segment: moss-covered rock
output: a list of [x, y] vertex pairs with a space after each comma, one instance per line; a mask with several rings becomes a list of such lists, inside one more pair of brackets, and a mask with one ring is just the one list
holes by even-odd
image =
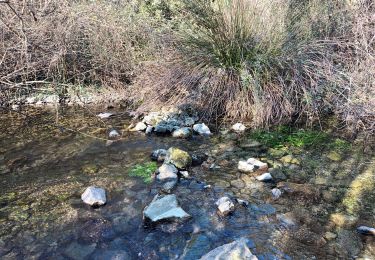
[[342, 159], [340, 154], [339, 153], [335, 151], [331, 151], [327, 156], [327, 158], [331, 160], [332, 161], [341, 161], [341, 159]]
[[179, 148], [171, 147], [168, 151], [168, 153], [165, 160], [166, 163], [170, 163], [174, 165], [178, 168], [181, 169], [185, 169], [189, 167], [192, 163], [192, 159], [190, 155], [187, 152], [180, 149]]
[[281, 162], [285, 164], [295, 164], [300, 165], [300, 161], [292, 155], [288, 155], [284, 156], [281, 158], [280, 159]]

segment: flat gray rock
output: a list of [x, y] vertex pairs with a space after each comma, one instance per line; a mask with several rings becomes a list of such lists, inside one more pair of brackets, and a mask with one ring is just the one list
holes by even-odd
[[168, 219], [174, 219], [172, 218], [183, 219], [191, 216], [183, 210], [178, 204], [176, 196], [173, 194], [169, 195], [160, 196], [156, 195], [152, 202], [145, 208], [144, 213], [144, 217], [149, 219], [154, 222], [161, 220]]
[[254, 255], [252, 253], [248, 247], [247, 244], [248, 239], [244, 238], [242, 238], [230, 243], [226, 244], [216, 248], [199, 259], [204, 260], [235, 260], [239, 259], [244, 260], [257, 260], [258, 258]]
[[113, 113], [105, 112], [98, 114], [97, 116], [102, 119], [106, 119], [114, 115]]

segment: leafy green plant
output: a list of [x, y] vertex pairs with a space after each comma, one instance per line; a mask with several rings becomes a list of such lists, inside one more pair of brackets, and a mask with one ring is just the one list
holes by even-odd
[[156, 171], [157, 169], [157, 164], [154, 162], [148, 162], [143, 164], [139, 164], [135, 165], [131, 170], [130, 169], [129, 176], [135, 177], [139, 177], [142, 178], [144, 182], [148, 184], [152, 182], [152, 173]]

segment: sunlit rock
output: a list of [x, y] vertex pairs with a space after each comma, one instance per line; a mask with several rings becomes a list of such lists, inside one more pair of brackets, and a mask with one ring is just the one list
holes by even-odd
[[181, 169], [185, 169], [192, 165], [192, 159], [190, 155], [187, 152], [180, 149], [179, 148], [171, 147], [172, 148], [168, 149], [167, 155], [165, 159], [165, 162], [170, 163], [174, 165], [178, 168]]
[[164, 163], [160, 168], [159, 166], [158, 172], [157, 179], [161, 181], [167, 180], [170, 179], [176, 179], [178, 178], [177, 174], [178, 172], [177, 168], [173, 165], [168, 163]]
[[143, 131], [147, 129], [147, 125], [146, 124], [142, 122], [138, 122], [135, 127], [134, 130], [137, 131]]
[[191, 132], [190, 128], [186, 127], [182, 127], [184, 128], [180, 128], [174, 131], [173, 130], [172, 136], [176, 138], [186, 138], [190, 137], [192, 133]]
[[195, 124], [193, 127], [193, 130], [199, 134], [202, 135], [210, 135], [212, 134], [210, 130], [207, 125], [206, 125], [203, 123], [199, 124]]
[[239, 161], [238, 168], [239, 171], [246, 173], [254, 172], [256, 170], [267, 170], [268, 168], [268, 167], [267, 163], [264, 163], [254, 158], [250, 158], [246, 161]]
[[254, 158], [249, 158], [247, 161], [248, 164], [250, 164], [254, 165], [257, 169], [262, 170], [267, 170], [268, 168], [268, 164], [260, 161]]
[[110, 139], [111, 138], [116, 138], [120, 137], [120, 133], [116, 130], [114, 129], [110, 131], [108, 135]]
[[106, 194], [104, 189], [103, 188], [99, 188], [94, 186], [91, 186], [87, 188], [81, 196], [82, 201], [87, 204], [91, 206], [100, 206], [105, 204], [106, 202]]
[[148, 124], [146, 125], [150, 125], [154, 126], [158, 124], [159, 122], [163, 120], [163, 116], [158, 112], [151, 112], [143, 118], [142, 122]]
[[233, 211], [235, 206], [234, 205], [234, 204], [230, 198], [225, 196], [226, 197], [221, 197], [221, 198], [217, 200], [215, 204], [217, 205], [218, 209], [221, 214], [226, 215]]
[[246, 126], [244, 124], [240, 123], [237, 123], [233, 125], [231, 129], [236, 132], [244, 132], [246, 130]]
[[265, 173], [261, 175], [256, 177], [256, 178], [258, 181], [267, 182], [272, 180], [273, 179], [271, 174], [267, 172], [268, 173]]
[[255, 168], [255, 166], [251, 164], [250, 164], [246, 161], [239, 161], [238, 166], [238, 170], [242, 172], [247, 173], [254, 172]]
[[146, 134], [149, 135], [153, 132], [154, 128], [154, 127], [149, 125], [149, 127], [148, 125], [145, 131]]
[[156, 195], [152, 202], [146, 207], [143, 213], [145, 218], [149, 219], [153, 222], [166, 219], [172, 219], [174, 218], [179, 219], [183, 219], [191, 216], [183, 210], [178, 204], [176, 196], [174, 194], [161, 196]]
[[361, 226], [357, 228], [357, 232], [364, 235], [368, 235], [375, 236], [375, 228], [373, 228], [365, 226]]
[[249, 240], [246, 238], [242, 238], [230, 243], [226, 244], [216, 248], [200, 258], [202, 260], [213, 260], [242, 259], [257, 260], [258, 258], [254, 255], [253, 255], [248, 246]]
[[98, 117], [102, 119], [106, 119], [114, 115], [113, 113], [105, 112], [103, 113], [101, 113], [97, 115]]

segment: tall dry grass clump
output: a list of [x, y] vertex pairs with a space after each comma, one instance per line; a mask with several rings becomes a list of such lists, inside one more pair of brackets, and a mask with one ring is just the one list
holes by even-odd
[[36, 0], [16, 1], [0, 1], [0, 85], [3, 98], [8, 98], [16, 93], [22, 93], [50, 85], [58, 89], [63, 88], [64, 84], [118, 87], [131, 82], [134, 77], [133, 72], [141, 60], [149, 59], [155, 49], [153, 45], [154, 41], [154, 26], [145, 14], [138, 13], [136, 1], [101, 1]]
[[355, 72], [353, 59], [361, 59], [358, 52], [342, 55], [352, 48], [353, 34], [349, 33], [358, 22], [355, 18], [360, 7], [349, 8], [344, 1], [334, 1], [314, 0], [310, 1], [280, 0], [220, 0], [216, 1], [201, 0], [197, 1], [185, 1], [188, 12], [186, 19], [190, 19], [191, 23], [183, 27], [179, 33], [174, 48], [168, 50], [165, 61], [151, 64], [139, 80], [138, 84], [143, 88], [136, 94], [144, 100], [152, 100], [152, 103], [145, 102], [144, 107], [172, 105], [180, 103], [191, 103], [200, 108], [205, 118], [215, 120], [220, 119], [250, 121], [254, 127], [263, 127], [302, 119], [308, 122], [315, 122], [323, 115], [334, 111], [340, 113], [338, 107], [345, 107], [348, 93], [343, 90]]

